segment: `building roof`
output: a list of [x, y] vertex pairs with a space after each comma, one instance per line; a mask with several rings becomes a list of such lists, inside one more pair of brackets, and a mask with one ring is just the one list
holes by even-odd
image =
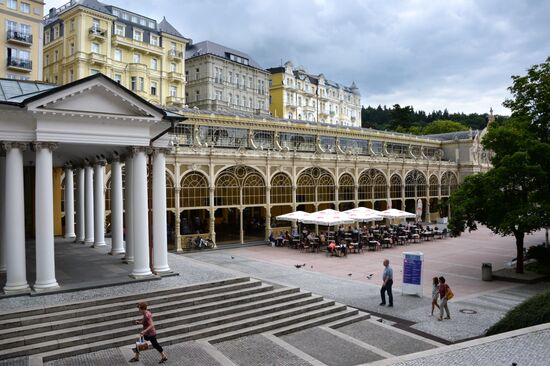
[[461, 131], [445, 133], [425, 135], [422, 136], [424, 137], [434, 139], [442, 141], [457, 140], [462, 140], [471, 139], [473, 138], [481, 132], [480, 130], [470, 130], [466, 131]]
[[225, 59], [230, 60], [230, 55], [234, 55], [248, 60], [248, 65], [255, 68], [264, 70], [258, 63], [247, 54], [243, 52], [206, 40], [195, 44], [188, 45], [186, 52], [186, 59], [190, 59], [196, 57], [207, 54], [209, 54], [220, 57]]
[[175, 36], [182, 38], [185, 38], [182, 34], [177, 31], [166, 19], [164, 16], [163, 19], [158, 25], [159, 31]]
[[19, 102], [22, 98], [25, 99], [31, 96], [56, 87], [56, 85], [52, 84], [45, 83], [33, 81], [29, 81], [8, 79], [0, 79], [0, 102]]

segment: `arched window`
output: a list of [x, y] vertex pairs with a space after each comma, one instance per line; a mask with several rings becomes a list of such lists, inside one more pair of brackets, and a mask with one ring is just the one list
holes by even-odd
[[353, 201], [354, 199], [354, 182], [353, 177], [349, 174], [344, 174], [340, 177], [339, 182], [339, 201]]
[[458, 181], [456, 175], [452, 172], [448, 171], [443, 174], [443, 175], [441, 179], [441, 195], [444, 196], [450, 196], [451, 193], [456, 189], [458, 185]]
[[[186, 174], [181, 182], [180, 199], [181, 208], [194, 207], [209, 207], [209, 189], [207, 180], [205, 176], [196, 172]], [[167, 199], [168, 197], [168, 178], [167, 176]], [[174, 206], [168, 205], [168, 207], [176, 207]]]
[[436, 175], [431, 175], [429, 181], [429, 195], [432, 197], [438, 197], [439, 195], [439, 183], [438, 179]]
[[386, 179], [381, 171], [376, 169], [369, 169], [361, 174], [359, 180], [359, 200], [363, 200], [382, 199], [387, 198], [387, 183]]
[[166, 178], [166, 208], [168, 209], [172, 209], [176, 207], [175, 200], [175, 196], [174, 185], [171, 179], [167, 173]]
[[335, 187], [334, 180], [327, 170], [315, 167], [313, 168], [309, 168], [301, 173], [297, 181], [297, 202], [301, 203], [308, 202], [316, 203], [317, 202], [333, 202], [335, 199]]
[[417, 170], [413, 170], [406, 175], [405, 182], [405, 196], [409, 198], [410, 197], [422, 197], [426, 196], [426, 178], [421, 172]]
[[283, 173], [278, 173], [273, 176], [271, 181], [270, 200], [271, 204], [288, 203], [292, 203], [292, 184], [291, 180], [289, 176]]
[[401, 198], [402, 196], [402, 181], [401, 177], [397, 174], [393, 174], [390, 180], [390, 192], [391, 198]]
[[215, 190], [215, 206], [231, 206], [243, 204], [248, 205], [252, 205], [265, 204], [265, 182], [259, 173], [252, 168], [245, 166], [234, 166], [224, 170], [216, 179]]

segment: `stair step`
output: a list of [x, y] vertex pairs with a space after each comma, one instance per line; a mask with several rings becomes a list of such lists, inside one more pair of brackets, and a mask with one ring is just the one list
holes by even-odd
[[[136, 315], [136, 300], [132, 297], [131, 301], [123, 298], [118, 298], [119, 301], [95, 306], [87, 303], [81, 308], [72, 308], [64, 311], [60, 311], [44, 313], [28, 316], [13, 318], [5, 322], [0, 324], [0, 330], [7, 330], [11, 328], [29, 325], [33, 325], [71, 318], [75, 318], [85, 316], [95, 316], [97, 321], [97, 315], [102, 313], [109, 314], [115, 311], [124, 311]], [[261, 287], [262, 283], [256, 280], [252, 280], [247, 282], [218, 286], [219, 287], [201, 289], [192, 291], [176, 292], [172, 294], [165, 294], [158, 296], [155, 292], [140, 296], [139, 301], [144, 301], [154, 309], [156, 304], [162, 304], [171, 301], [180, 301], [186, 299], [191, 299], [202, 296], [206, 297], [210, 295], [219, 300], [224, 298], [224, 293], [243, 289], [246, 290], [257, 287]], [[263, 291], [273, 286], [265, 285]]]
[[369, 319], [372, 317], [369, 313], [361, 312], [363, 311], [358, 311], [357, 315], [352, 316], [342, 319], [326, 324], [329, 328], [337, 329], [338, 328], [354, 323]]
[[[51, 306], [41, 306], [21, 311], [13, 311], [0, 314], [0, 326], [4, 321], [9, 319], [26, 317], [43, 314], [49, 314], [87, 307], [93, 307], [101, 305], [119, 302], [122, 300], [131, 301], [142, 301], [144, 294], [138, 294], [118, 296], [100, 299], [96, 299]], [[235, 278], [227, 279], [217, 281], [200, 283], [181, 287], [169, 288], [150, 292], [148, 295], [157, 296], [161, 296], [178, 292], [186, 292], [232, 284], [247, 282], [251, 281], [249, 277], [239, 277]]]
[[[282, 290], [273, 294], [279, 296], [265, 300], [217, 308], [201, 312], [199, 308], [191, 308], [185, 309], [185, 315], [176, 313], [169, 317], [158, 320], [155, 312], [155, 326], [161, 333], [167, 328], [178, 325], [204, 322], [216, 324], [219, 320], [229, 316], [235, 319], [278, 309], [282, 310], [292, 308], [297, 306], [322, 301], [321, 297], [313, 296], [309, 293], [294, 293], [286, 294]], [[114, 330], [108, 334], [112, 338], [137, 333], [136, 325], [132, 325], [132, 319], [123, 318], [97, 324], [80, 325], [39, 333], [35, 333], [20, 337], [12, 337], [0, 341], [0, 349], [7, 349], [38, 344], [45, 338], [57, 339], [60, 347], [64, 347], [68, 343], [76, 344], [75, 342], [82, 341], [81, 336], [85, 336], [88, 341], [104, 337], [105, 331]]]

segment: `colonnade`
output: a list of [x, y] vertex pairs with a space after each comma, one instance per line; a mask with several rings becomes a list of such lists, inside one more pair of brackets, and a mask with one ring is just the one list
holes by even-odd
[[[111, 223], [112, 245], [110, 254], [125, 254], [125, 261], [133, 265], [131, 276], [137, 278], [170, 271], [167, 258], [165, 150], [142, 147], [129, 147], [125, 155], [126, 175], [124, 180], [126, 195], [123, 200], [123, 182], [121, 157], [115, 154], [111, 161]], [[19, 142], [2, 142], [6, 157], [0, 155], [0, 271], [6, 271], [6, 283], [3, 290], [7, 293], [25, 292], [31, 290], [26, 276], [25, 231], [25, 198], [24, 190], [23, 153], [31, 144]], [[85, 164], [78, 167], [68, 164], [64, 165], [65, 179], [65, 228], [64, 237], [96, 247], [105, 246], [105, 212], [104, 175], [106, 159], [85, 160]], [[35, 197], [36, 281], [32, 287], [37, 292], [59, 287], [55, 274], [55, 259], [53, 203], [53, 155], [58, 144], [37, 142], [31, 145], [35, 152]], [[149, 248], [148, 187], [148, 156], [153, 153], [152, 172], [152, 228], [153, 250], [152, 267]], [[74, 178], [76, 170], [76, 185]]]

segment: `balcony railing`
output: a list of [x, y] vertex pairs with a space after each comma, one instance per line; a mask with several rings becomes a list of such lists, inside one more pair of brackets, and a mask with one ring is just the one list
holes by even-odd
[[106, 56], [104, 55], [92, 52], [92, 53], [89, 54], [89, 61], [94, 64], [105, 64], [106, 62]]
[[33, 38], [32, 34], [28, 33], [25, 33], [17, 31], [8, 31], [7, 34], [7, 41], [15, 42], [17, 43], [31, 45], [33, 42]]
[[175, 105], [179, 106], [183, 105], [184, 101], [185, 100], [181, 97], [173, 96], [168, 96], [167, 99], [166, 103], [169, 105]]
[[168, 72], [167, 77], [170, 81], [182, 82], [184, 81], [183, 74], [178, 72], [170, 71], [172, 72]]
[[170, 49], [168, 52], [168, 55], [170, 59], [182, 59], [183, 57], [183, 53], [182, 51], [178, 51], [174, 49]]
[[32, 70], [32, 62], [31, 60], [16, 58], [11, 57], [7, 59], [7, 67], [12, 68], [20, 69], [23, 70], [28, 71]]
[[99, 27], [94, 26], [89, 29], [89, 34], [90, 38], [94, 38], [103, 39], [106, 37], [107, 33], [108, 32], [104, 29], [99, 28]]

